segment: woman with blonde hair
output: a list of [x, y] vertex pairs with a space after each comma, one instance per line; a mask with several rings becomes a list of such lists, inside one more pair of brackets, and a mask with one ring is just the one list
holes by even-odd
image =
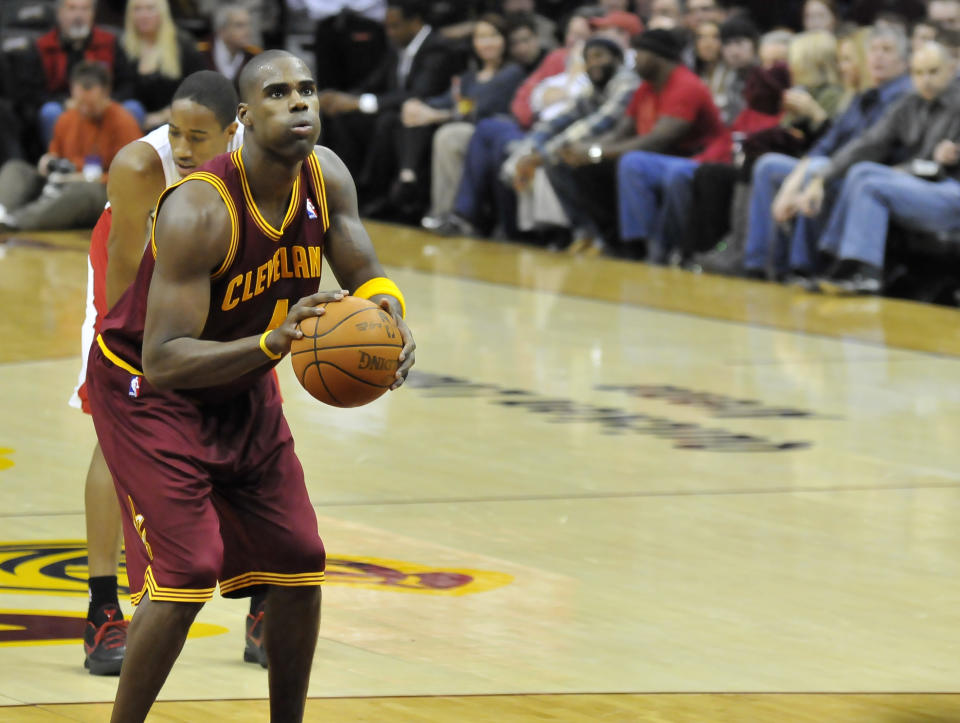
[[840, 83], [837, 40], [833, 34], [820, 30], [800, 33], [793, 38], [789, 48], [788, 61], [793, 87], [784, 93], [784, 107], [786, 112], [781, 125], [793, 127], [800, 131], [811, 141], [839, 111], [844, 90]]
[[838, 43], [838, 73], [844, 92], [840, 105], [844, 110], [856, 95], [873, 86], [870, 70], [867, 61], [867, 47], [872, 29], [868, 27], [857, 29], [840, 37]]
[[179, 32], [172, 18], [168, 0], [129, 0], [126, 10], [123, 40], [124, 50], [136, 67], [134, 95], [143, 105], [147, 112], [143, 129], [149, 130], [166, 123], [169, 117], [169, 108], [172, 97], [182, 79], [193, 72], [205, 69], [205, 64], [191, 37], [184, 33]]

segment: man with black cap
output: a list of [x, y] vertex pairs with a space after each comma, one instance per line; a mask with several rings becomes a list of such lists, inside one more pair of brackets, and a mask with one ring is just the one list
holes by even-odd
[[[568, 146], [560, 155], [565, 164], [547, 169], [550, 180], [572, 222], [593, 233], [596, 245], [610, 245], [618, 237], [616, 204], [619, 166], [619, 187], [631, 186], [635, 175], [645, 180], [652, 174], [665, 180], [677, 168], [692, 165], [692, 161], [671, 156], [690, 157], [704, 150], [724, 129], [709, 89], [696, 75], [681, 63], [682, 41], [673, 31], [654, 28], [633, 39], [637, 72], [644, 82], [633, 96], [624, 117], [606, 142]], [[647, 215], [640, 229], [628, 225], [620, 236], [626, 239], [650, 238], [657, 214], [656, 209], [645, 203], [641, 209], [634, 209], [632, 199], [626, 199], [631, 205], [631, 215], [623, 216], [624, 197], [621, 197], [621, 219], [635, 220], [635, 210]]]

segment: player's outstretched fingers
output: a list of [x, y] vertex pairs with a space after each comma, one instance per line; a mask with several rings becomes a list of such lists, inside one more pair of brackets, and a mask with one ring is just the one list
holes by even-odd
[[342, 300], [350, 293], [346, 290], [341, 290], [324, 291], [302, 298], [291, 307], [286, 318], [282, 324], [271, 332], [265, 340], [266, 346], [276, 353], [284, 354], [289, 352], [293, 340], [301, 338], [303, 334], [298, 327], [299, 323], [305, 319], [323, 315], [326, 309], [319, 305]]
[[398, 358], [401, 363], [397, 370], [396, 375], [397, 379], [391, 386], [391, 390], [395, 390], [403, 384], [406, 379], [409, 372], [415, 362], [415, 355], [416, 343], [408, 326], [403, 318], [399, 316], [396, 320], [404, 345]]

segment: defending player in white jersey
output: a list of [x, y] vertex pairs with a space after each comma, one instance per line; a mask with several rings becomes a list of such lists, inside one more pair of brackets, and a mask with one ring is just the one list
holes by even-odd
[[[146, 244], [156, 203], [163, 190], [216, 156], [240, 147], [243, 129], [236, 121], [238, 98], [231, 81], [214, 71], [200, 71], [185, 78], [173, 96], [170, 123], [121, 148], [110, 166], [107, 184], [108, 205], [93, 230], [88, 263], [87, 311], [82, 334], [82, 370], [71, 404], [89, 413], [85, 387], [87, 355], [99, 329], [100, 320], [134, 280]], [[86, 668], [94, 675], [118, 674], [124, 658], [127, 627], [117, 597], [117, 573], [122, 535], [120, 514], [130, 514], [118, 502], [115, 488], [98, 443], [94, 450], [85, 485], [85, 506], [89, 570], [89, 604], [84, 644]], [[258, 600], [253, 598], [247, 622], [248, 642], [244, 658], [258, 663], [265, 659], [257, 633], [263, 614], [257, 615]]]

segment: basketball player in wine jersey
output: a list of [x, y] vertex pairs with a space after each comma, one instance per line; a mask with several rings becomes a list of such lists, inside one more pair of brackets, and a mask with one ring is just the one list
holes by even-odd
[[[88, 261], [88, 292], [86, 316], [82, 332], [82, 370], [70, 404], [90, 414], [85, 385], [87, 355], [106, 311], [132, 282], [145, 248], [156, 202], [163, 190], [217, 155], [240, 147], [243, 132], [236, 120], [237, 95], [230, 81], [218, 73], [202, 70], [185, 78], [174, 94], [170, 123], [121, 148], [110, 167], [107, 186], [109, 202], [93, 230]], [[89, 599], [84, 648], [84, 666], [94, 675], [118, 675], [124, 657], [127, 628], [117, 597], [117, 574], [121, 535], [121, 509], [111, 477], [98, 443], [93, 453], [85, 485], [85, 510], [88, 546]], [[248, 631], [260, 624], [256, 610], [248, 619]], [[262, 649], [251, 651], [258, 661], [263, 657]], [[248, 634], [248, 647], [257, 640]]]
[[[133, 603], [139, 606], [132, 620], [112, 721], [143, 721], [182, 648], [192, 621], [216, 588], [226, 597], [243, 597], [267, 589], [264, 641], [268, 661], [271, 721], [302, 721], [319, 624], [325, 552], [271, 371], [300, 335], [299, 321], [325, 312], [316, 305], [341, 300], [348, 291], [372, 300], [394, 316], [404, 342], [393, 390], [401, 386], [414, 361], [415, 344], [403, 318], [404, 300], [397, 286], [386, 277], [358, 216], [355, 184], [340, 159], [328, 149], [316, 146], [320, 123], [316, 84], [304, 62], [286, 51], [268, 51], [252, 59], [241, 73], [238, 117], [246, 132], [241, 150], [220, 156], [161, 194], [151, 240], [133, 283], [108, 313], [88, 359], [88, 392], [98, 436], [120, 498], [128, 503], [123, 522]], [[318, 293], [324, 259], [343, 289]]]

